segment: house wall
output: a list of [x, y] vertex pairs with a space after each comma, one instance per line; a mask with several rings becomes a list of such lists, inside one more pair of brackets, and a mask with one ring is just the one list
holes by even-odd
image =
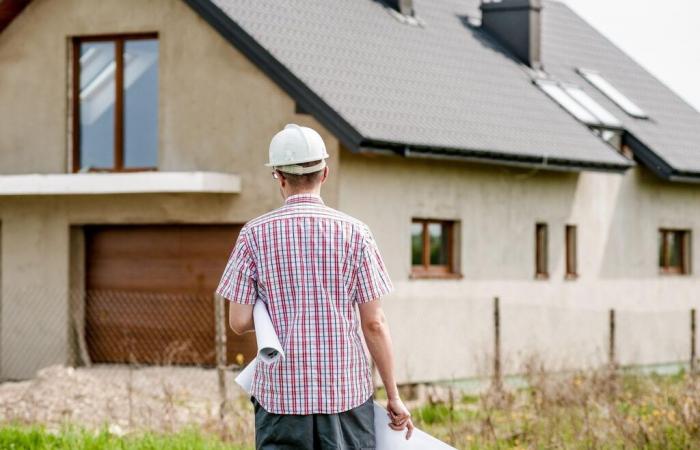
[[[340, 208], [366, 222], [372, 228], [397, 290], [384, 301], [396, 348], [396, 362], [401, 382], [456, 379], [491, 373], [494, 337], [494, 296], [500, 300], [502, 365], [506, 373], [522, 372], [528, 362], [540, 361], [551, 369], [591, 367], [608, 361], [608, 308], [616, 308], [616, 357], [623, 364], [651, 364], [687, 360], [690, 353], [690, 308], [699, 304], [697, 269], [692, 276], [662, 276], [658, 270], [658, 227], [689, 228], [700, 234], [700, 186], [660, 182], [643, 169], [634, 169], [623, 175], [599, 173], [566, 173], [425, 160], [408, 160], [395, 157], [356, 155], [343, 151]], [[458, 240], [461, 280], [410, 278], [410, 226], [412, 217], [458, 220]], [[536, 280], [535, 276], [535, 222], [546, 222], [549, 226], [549, 280]], [[565, 280], [564, 231], [566, 223], [578, 225], [578, 279]], [[698, 255], [698, 239], [693, 239], [693, 254]]]
[[[159, 32], [159, 143], [158, 168], [163, 171], [187, 171], [202, 170], [240, 173], [242, 180], [242, 193], [234, 195], [212, 194], [109, 195], [50, 197], [0, 197], [0, 220], [2, 224], [2, 291], [0, 313], [0, 378], [27, 378], [46, 365], [71, 361], [75, 339], [68, 328], [74, 312], [69, 308], [70, 298], [79, 295], [82, 283], [80, 239], [72, 225], [106, 223], [241, 223], [281, 205], [279, 191], [264, 165], [271, 136], [290, 121], [318, 129], [331, 155], [329, 165], [333, 174], [338, 168], [338, 141], [308, 115], [296, 115], [293, 101], [181, 0], [34, 0], [0, 37], [0, 174], [45, 173], [67, 173], [70, 162], [70, 75], [70, 37], [114, 33]], [[331, 178], [325, 187], [324, 198], [329, 205], [336, 205], [338, 178]]]
[[[158, 31], [160, 45], [159, 170], [212, 170], [241, 173], [244, 189], [238, 195], [162, 194], [0, 198], [1, 245], [0, 377], [26, 378], [45, 365], [70, 361], [75, 341], [68, 327], [76, 311], [68, 306], [82, 285], [80, 225], [90, 223], [241, 223], [280, 204], [279, 193], [263, 165], [270, 137], [286, 123], [295, 122], [319, 129], [329, 149], [332, 175], [323, 192], [326, 202], [368, 222], [375, 234], [397, 289], [385, 302], [396, 348], [397, 366], [401, 382], [457, 378], [489, 373], [493, 340], [493, 297], [500, 297], [503, 361], [506, 372], [518, 372], [533, 353], [554, 369], [598, 365], [606, 360], [609, 307], [617, 308], [617, 356], [622, 363], [654, 363], [683, 359], [689, 352], [687, 311], [696, 301], [697, 275], [686, 277], [659, 276], [657, 266], [657, 230], [661, 225], [694, 229], [694, 255], [698, 254], [700, 187], [690, 185], [663, 183], [638, 168], [625, 175], [553, 172], [340, 153], [337, 140], [311, 118], [294, 114], [294, 102], [180, 0], [34, 0], [0, 37], [0, 173], [65, 173], [70, 164], [69, 52], [71, 35]], [[419, 280], [410, 278], [410, 224], [412, 216], [459, 220], [460, 280]], [[534, 227], [537, 220], [549, 223], [550, 280], [534, 280]], [[564, 280], [564, 225], [578, 224], [580, 277], [575, 280]]]

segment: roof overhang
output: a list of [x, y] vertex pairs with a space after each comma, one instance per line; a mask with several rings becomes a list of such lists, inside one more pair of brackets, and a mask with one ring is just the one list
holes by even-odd
[[572, 160], [536, 155], [513, 154], [496, 151], [471, 149], [442, 148], [423, 146], [408, 146], [403, 144], [373, 141], [364, 141], [359, 151], [367, 153], [393, 154], [409, 158], [416, 158], [457, 161], [470, 162], [542, 169], [543, 170], [568, 171], [594, 171], [622, 173], [635, 165], [633, 161], [618, 164], [612, 163], [601, 163], [592, 161]]
[[32, 0], [0, 0], [0, 32], [2, 32], [21, 12], [30, 2]]
[[298, 104], [301, 109], [315, 117], [325, 128], [336, 136], [344, 147], [354, 152], [379, 151], [390, 151], [408, 157], [454, 159], [502, 165], [513, 165], [570, 171], [591, 170], [614, 172], [622, 172], [635, 164], [631, 160], [629, 164], [602, 163], [590, 161], [575, 161], [543, 156], [517, 155], [488, 150], [448, 149], [429, 147], [419, 147], [404, 143], [384, 143], [369, 141], [335, 110], [259, 43], [228, 15], [209, 0], [184, 0], [187, 4], [226, 39], [230, 43], [247, 57], [270, 78], [275, 82]]
[[184, 0], [187, 4], [228, 41], [248, 58], [270, 78], [282, 88], [289, 96], [297, 102], [300, 108], [312, 115], [330, 132], [336, 136], [342, 144], [351, 149], [358, 149], [362, 137], [359, 132], [319, 96], [260, 44], [238, 24], [222, 11], [211, 0]]
[[685, 171], [679, 170], [673, 167], [666, 161], [659, 156], [648, 146], [632, 134], [627, 132], [624, 137], [625, 142], [632, 150], [635, 156], [641, 163], [652, 171], [656, 175], [665, 180], [675, 182], [700, 183], [700, 172]]
[[241, 177], [237, 174], [214, 172], [152, 172], [92, 173], [0, 175], [0, 197], [15, 196], [95, 195], [122, 194], [183, 193], [236, 194], [241, 193]]

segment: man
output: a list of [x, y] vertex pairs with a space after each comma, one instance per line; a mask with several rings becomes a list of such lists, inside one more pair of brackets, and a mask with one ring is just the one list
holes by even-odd
[[380, 298], [394, 289], [369, 228], [360, 221], [326, 206], [320, 196], [321, 187], [329, 175], [325, 160], [329, 157], [321, 136], [312, 129], [291, 124], [274, 136], [269, 147], [270, 166], [285, 202], [284, 206], [248, 222], [241, 230], [217, 290], [219, 294], [231, 301], [229, 323], [237, 334], [253, 331], [253, 306], [256, 301], [264, 301], [287, 357], [270, 364], [258, 362], [253, 380], [251, 400], [255, 407], [256, 449], [375, 449], [372, 375], [359, 335], [360, 327], [387, 391], [390, 427], [395, 430], [407, 429], [406, 438], [410, 438], [413, 427], [409, 412], [400, 399], [394, 377], [392, 345]]

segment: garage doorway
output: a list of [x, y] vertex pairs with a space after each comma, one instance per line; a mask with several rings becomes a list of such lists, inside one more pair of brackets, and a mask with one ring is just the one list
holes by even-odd
[[[213, 294], [240, 229], [239, 225], [122, 225], [118, 226], [85, 226], [85, 337], [91, 362], [97, 363], [171, 364], [215, 366], [215, 322]], [[227, 327], [227, 363], [249, 361], [256, 355], [255, 334], [237, 336]]]

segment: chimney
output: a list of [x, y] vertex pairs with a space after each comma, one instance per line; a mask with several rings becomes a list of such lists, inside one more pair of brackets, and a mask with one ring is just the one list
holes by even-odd
[[482, 0], [480, 8], [482, 13], [482, 27], [511, 51], [523, 62], [534, 69], [541, 69], [542, 65], [541, 52], [541, 13], [542, 7], [541, 0]]
[[402, 14], [406, 16], [414, 16], [413, 5], [413, 0], [386, 0], [387, 4], [392, 8]]

